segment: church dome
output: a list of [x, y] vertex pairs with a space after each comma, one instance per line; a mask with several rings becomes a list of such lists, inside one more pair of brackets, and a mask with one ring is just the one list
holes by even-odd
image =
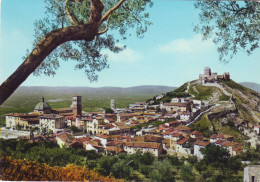
[[51, 112], [51, 108], [48, 103], [47, 104], [44, 100], [44, 97], [42, 97], [41, 100], [41, 102], [40, 102], [35, 106], [34, 111], [45, 114], [47, 114]]

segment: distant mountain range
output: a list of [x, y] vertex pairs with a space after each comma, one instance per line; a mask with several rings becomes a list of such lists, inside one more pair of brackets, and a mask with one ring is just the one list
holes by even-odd
[[258, 92], [260, 92], [260, 84], [251, 82], [240, 82], [242, 83], [238, 83], [244, 86], [249, 88]]

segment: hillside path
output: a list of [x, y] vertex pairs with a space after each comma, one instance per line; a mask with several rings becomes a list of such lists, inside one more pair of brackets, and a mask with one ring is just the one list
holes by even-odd
[[223, 86], [217, 83], [206, 83], [202, 85], [205, 86], [209, 86], [216, 87], [220, 89], [221, 89], [222, 92], [226, 95], [231, 97], [232, 95], [232, 93], [228, 92]]

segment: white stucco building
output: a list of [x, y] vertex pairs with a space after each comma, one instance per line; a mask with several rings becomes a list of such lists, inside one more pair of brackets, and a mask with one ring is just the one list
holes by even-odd
[[202, 149], [200, 148], [205, 148], [209, 143], [210, 142], [206, 142], [199, 140], [197, 140], [194, 144], [194, 155], [197, 156], [198, 159], [203, 159], [203, 156], [200, 150]]
[[139, 150], [144, 153], [145, 152], [150, 152], [157, 157], [161, 155], [162, 153], [163, 147], [161, 143], [149, 142], [126, 142], [124, 145], [124, 151], [125, 151], [129, 154], [133, 154], [137, 152]]
[[40, 116], [40, 122], [39, 127], [40, 125], [40, 130], [43, 130], [44, 128], [48, 131], [56, 132], [55, 131], [55, 129], [60, 129], [64, 128], [65, 122], [65, 121], [64, 117], [57, 114], [45, 114], [42, 116]]

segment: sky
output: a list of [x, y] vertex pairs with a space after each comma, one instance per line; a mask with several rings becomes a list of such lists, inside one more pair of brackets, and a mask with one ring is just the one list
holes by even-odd
[[[204, 67], [210, 67], [212, 71], [222, 75], [225, 72], [230, 72], [231, 78], [238, 82], [251, 82], [260, 83], [260, 73], [259, 69], [260, 65], [260, 50], [259, 48], [249, 56], [243, 52], [239, 52], [228, 64], [220, 63], [217, 51], [217, 47], [210, 40], [206, 41], [202, 41], [201, 36], [193, 32], [193, 28], [198, 22], [198, 11], [194, 7], [194, 1], [166, 0], [156, 0], [154, 6], [149, 10], [150, 16], [150, 20], [153, 24], [149, 28], [144, 37], [140, 39], [133, 35], [126, 40], [119, 43], [128, 46], [124, 51], [118, 54], [114, 54], [108, 51], [104, 51], [108, 54], [109, 69], [105, 69], [98, 73], [99, 77], [98, 82], [90, 82], [82, 70], [74, 70], [75, 65], [73, 61], [66, 62], [62, 61], [59, 69], [54, 77], [49, 77], [44, 75], [37, 77], [32, 75], [21, 85], [26, 86], [60, 86], [103, 87], [107, 86], [128, 87], [142, 85], [154, 85], [179, 86], [188, 81], [198, 79], [199, 74], [203, 73]], [[24, 60], [21, 58], [26, 55], [26, 50], [32, 48], [32, 43], [34, 39], [34, 21], [45, 16], [45, 5], [43, 0], [0, 0], [1, 5], [0, 64], [0, 83], [6, 80], [18, 67]]]

